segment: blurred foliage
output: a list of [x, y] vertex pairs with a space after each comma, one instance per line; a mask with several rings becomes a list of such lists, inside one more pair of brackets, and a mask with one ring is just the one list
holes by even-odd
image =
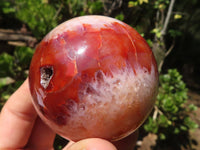
[[2, 69], [0, 71], [0, 78], [5, 77], [10, 77], [14, 79], [23, 79], [27, 76], [26, 73], [26, 69], [30, 68], [29, 67], [30, 61], [32, 57], [34, 52], [31, 48], [27, 47], [16, 47], [14, 52], [13, 55], [8, 54], [4, 52], [5, 53], [0, 54], [0, 66]]
[[4, 53], [0, 55], [0, 69], [1, 67], [0, 73], [0, 77], [12, 76], [14, 75], [14, 71], [13, 70], [14, 65], [13, 61], [14, 63], [14, 58], [10, 55], [6, 53]]
[[[182, 58], [184, 50], [188, 54], [184, 57], [192, 56], [192, 59], [198, 56], [190, 52], [199, 52], [199, 42], [200, 38], [199, 29], [200, 11], [194, 9], [198, 8], [199, 0], [192, 0], [176, 1], [173, 12], [170, 19], [166, 34], [162, 35], [162, 30], [169, 6], [171, 0], [86, 0], [4, 0], [0, 0], [0, 28], [11, 28], [19, 30], [24, 24], [29, 32], [30, 31], [33, 36], [37, 38], [38, 42], [52, 29], [59, 24], [67, 20], [77, 16], [88, 15], [107, 15], [125, 22], [135, 28], [147, 41], [152, 49], [157, 43], [161, 50], [165, 53], [175, 39], [180, 44], [176, 46], [176, 52], [182, 57], [173, 57], [171, 63], [175, 62]], [[153, 116], [149, 118], [145, 126], [146, 131], [155, 133], [159, 135], [159, 140], [164, 141], [172, 138], [170, 136], [175, 137], [187, 133], [188, 130], [196, 128], [197, 126], [191, 119], [188, 114], [192, 112], [197, 108], [193, 105], [187, 105], [187, 90], [181, 76], [177, 70], [169, 70], [167, 74], [161, 74], [160, 79], [160, 86], [156, 104]], [[10, 95], [18, 88], [28, 75], [28, 69], [34, 49], [27, 47], [16, 47], [10, 50], [0, 47], [0, 108], [1, 108]], [[67, 141], [58, 136], [54, 145], [55, 149], [61, 149]], [[200, 64], [199, 58], [195, 60]], [[187, 43], [190, 43], [191, 47], [188, 47]]]
[[67, 0], [64, 2], [67, 6], [68, 5], [70, 16], [79, 16], [86, 15], [95, 14], [99, 14], [103, 12], [103, 3], [99, 0], [94, 1], [82, 0], [83, 1], [79, 0]]
[[[179, 72], [175, 69], [169, 69], [167, 74], [164, 74], [160, 75], [159, 79], [160, 83], [159, 92], [157, 96], [157, 99], [153, 114], [148, 119], [148, 120], [144, 126], [144, 129], [148, 132], [154, 133], [158, 135], [158, 143], [167, 143], [171, 145], [175, 144], [176, 145], [181, 145], [186, 144], [186, 140], [188, 136], [189, 130], [193, 130], [197, 128], [198, 128], [198, 124], [195, 123], [190, 117], [190, 116], [197, 108], [196, 106], [192, 104], [188, 104], [187, 89], [185, 84], [182, 80], [182, 77]], [[179, 140], [178, 142], [176, 139], [181, 139], [181, 137], [184, 137], [184, 141]]]
[[53, 28], [57, 25], [56, 14], [56, 6], [58, 5], [49, 5], [46, 1], [42, 0], [27, 0], [29, 1], [21, 0], [15, 0], [15, 9], [16, 17], [23, 22], [26, 23], [31, 30], [35, 37], [40, 38], [43, 36]]
[[27, 77], [28, 73], [28, 69], [30, 64], [30, 61], [32, 57], [34, 52], [31, 48], [27, 47], [16, 47], [14, 52], [13, 55], [5, 53], [0, 54], [0, 97], [0, 106], [1, 108], [4, 103], [15, 90], [20, 86], [23, 81]]

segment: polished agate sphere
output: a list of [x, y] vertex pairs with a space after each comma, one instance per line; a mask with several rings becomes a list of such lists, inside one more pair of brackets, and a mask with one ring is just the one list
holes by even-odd
[[113, 141], [118, 140], [134, 132], [144, 121], [154, 106], [158, 85], [158, 74], [156, 62], [152, 52], [145, 40], [130, 26], [118, 20], [103, 16], [84, 16], [75, 18], [65, 22], [58, 26], [49, 33], [44, 38], [37, 47], [30, 66], [29, 77], [30, 90], [35, 108], [42, 120], [57, 133], [67, 139], [75, 141], [87, 138], [101, 138]]

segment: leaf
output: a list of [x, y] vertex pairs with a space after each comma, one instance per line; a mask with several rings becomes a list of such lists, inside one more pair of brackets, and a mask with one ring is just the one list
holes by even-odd
[[0, 78], [0, 88], [1, 88], [7, 84], [7, 82], [6, 78]]
[[17, 8], [16, 16], [17, 18], [28, 25], [28, 26], [32, 31], [35, 37], [37, 37], [37, 39], [40, 39], [45, 35], [53, 28], [57, 25], [57, 20], [56, 20], [58, 17], [55, 18], [57, 10], [56, 9], [55, 5], [51, 5], [48, 3], [44, 3], [44, 1], [42, 0], [36, 0], [38, 1], [33, 0], [25, 1], [26, 0], [20, 1], [22, 0], [17, 0], [15, 1], [16, 5], [16, 10]]
[[15, 9], [13, 8], [3, 8], [2, 11], [3, 9], [3, 13], [8, 14], [10, 13], [14, 13], [15, 11]]
[[161, 30], [157, 28], [155, 28], [150, 32], [153, 33], [159, 38], [161, 37]]
[[186, 131], [187, 131], [187, 127], [183, 125], [181, 125], [180, 128], [181, 130]]
[[161, 4], [157, 7], [161, 10], [162, 10], [166, 8], [166, 5], [162, 4]]
[[42, 3], [47, 4], [48, 2], [48, 0], [42, 0]]
[[166, 138], [166, 137], [164, 133], [160, 133], [159, 136], [159, 137], [161, 140], [165, 140]]
[[0, 78], [0, 89], [5, 86], [15, 82], [12, 78], [6, 77], [2, 77], [4, 78]]
[[4, 1], [0, 2], [0, 8], [2, 8], [2, 12], [5, 14], [14, 13], [16, 12], [15, 8], [11, 6], [11, 2], [7, 1]]
[[14, 50], [15, 61], [16, 59], [19, 66], [24, 68], [28, 68], [34, 52], [33, 49], [32, 49], [28, 47], [17, 47], [15, 51]]
[[181, 19], [182, 17], [183, 16], [179, 14], [175, 14], [174, 17], [174, 19]]
[[190, 117], [186, 117], [184, 120], [184, 124], [190, 129], [194, 129], [198, 128], [198, 124], [196, 124], [193, 120], [192, 121]]
[[197, 110], [197, 106], [193, 105], [195, 104], [190, 104], [188, 107], [190, 111], [196, 111]]
[[2, 53], [0, 56], [0, 69], [1, 67], [0, 72], [0, 77], [12, 76], [11, 77], [14, 75], [14, 71], [13, 70], [14, 65], [13, 61], [14, 63], [14, 58], [10, 55], [6, 53]]
[[144, 129], [148, 132], [157, 133], [158, 131], [158, 126], [156, 120], [155, 122], [151, 116], [150, 118], [149, 116], [148, 121], [144, 126]]
[[164, 115], [160, 115], [158, 122], [160, 126], [165, 127], [163, 128], [167, 128], [169, 126], [167, 117]]
[[153, 45], [153, 41], [150, 39], [148, 39], [146, 40], [149, 46], [152, 47]]
[[179, 134], [180, 132], [179, 128], [175, 128], [174, 130], [174, 134]]
[[148, 0], [138, 0], [139, 4], [142, 5], [144, 3], [148, 3]]
[[10, 96], [10, 94], [4, 93], [3, 93], [1, 97], [3, 98], [1, 99], [8, 100]]
[[168, 32], [169, 32], [170, 36], [175, 37], [183, 35], [181, 34], [183, 33], [177, 30], [170, 29]]
[[[101, 1], [97, 0], [98, 1], [88, 1], [88, 4], [87, 5], [89, 14], [94, 14], [92, 15], [96, 14], [101, 13], [103, 9], [103, 3]], [[84, 11], [81, 13], [86, 13]], [[84, 7], [84, 4], [81, 6]]]
[[115, 18], [122, 21], [124, 20], [124, 16], [123, 13], [119, 13], [121, 14], [118, 14]]
[[138, 2], [136, 1], [137, 2], [131, 1], [128, 2], [128, 7], [130, 8], [134, 7], [138, 5]]

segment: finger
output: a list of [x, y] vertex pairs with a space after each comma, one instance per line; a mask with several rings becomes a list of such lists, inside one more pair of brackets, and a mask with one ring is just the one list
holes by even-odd
[[42, 120], [38, 117], [36, 120], [34, 127], [32, 131], [32, 133], [29, 139], [29, 141], [26, 147], [30, 149], [30, 148], [33, 149], [51, 149], [53, 148], [53, 144], [55, 137], [55, 133], [45, 124], [44, 124]]
[[105, 140], [97, 138], [91, 138], [89, 139], [85, 139], [75, 143], [73, 143], [69, 146], [66, 147], [62, 150], [80, 150], [84, 149], [89, 150], [95, 150], [93, 149], [98, 150], [117, 150], [113, 144]]
[[112, 142], [117, 148], [119, 150], [133, 150], [136, 144], [138, 137], [138, 135], [139, 133], [137, 129], [135, 132], [128, 136], [123, 139], [122, 139], [118, 141]]
[[28, 85], [28, 80], [26, 80], [21, 86], [9, 99], [6, 103], [1, 112], [0, 117], [0, 149], [7, 148], [11, 148], [15, 149], [19, 148], [23, 148], [26, 144], [28, 140], [35, 121], [37, 115], [33, 106], [31, 102], [31, 97]]

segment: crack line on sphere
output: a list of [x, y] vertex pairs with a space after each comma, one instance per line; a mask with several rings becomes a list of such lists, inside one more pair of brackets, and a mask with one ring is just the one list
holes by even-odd
[[[131, 37], [129, 33], [125, 28], [124, 26], [123, 28], [125, 31], [133, 46], [135, 50], [136, 62], [139, 64], [138, 60], [137, 49], [134, 43], [134, 42]], [[136, 72], [135, 69], [134, 67], [134, 72]]]

